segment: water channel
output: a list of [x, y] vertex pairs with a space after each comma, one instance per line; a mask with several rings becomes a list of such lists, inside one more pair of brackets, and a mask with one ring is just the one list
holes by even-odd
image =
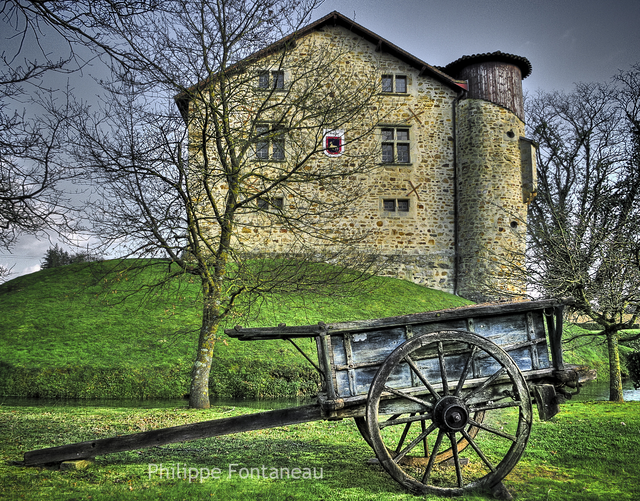
[[[187, 408], [187, 401], [181, 399], [151, 400], [122, 400], [92, 399], [88, 400], [78, 399], [58, 399], [11, 397], [0, 397], [0, 406], [62, 406], [128, 408]], [[216, 406], [224, 406], [266, 410], [271, 409], [280, 409], [314, 403], [316, 399], [295, 399], [264, 400], [234, 400], [228, 399], [212, 400], [211, 405]], [[607, 381], [588, 382], [582, 387], [580, 393], [573, 396], [572, 401], [606, 401], [609, 397], [609, 387]], [[623, 384], [623, 393], [625, 401], [640, 401], [640, 390], [635, 390], [631, 381], [626, 379]]]
[[[572, 397], [572, 401], [600, 401], [609, 399], [609, 381], [596, 381], [587, 383], [580, 389], [580, 393]], [[625, 401], [640, 401], [640, 389], [636, 390], [634, 388], [631, 380], [625, 380], [623, 383], [623, 396]]]

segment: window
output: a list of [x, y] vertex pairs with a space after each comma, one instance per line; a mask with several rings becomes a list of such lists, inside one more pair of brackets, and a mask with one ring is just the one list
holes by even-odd
[[257, 199], [257, 205], [259, 209], [264, 210], [276, 210], [281, 211], [284, 206], [284, 197], [274, 197], [269, 199], [263, 198]]
[[259, 139], [256, 143], [256, 156], [260, 159], [269, 159], [269, 142], [267, 138], [269, 130], [269, 125], [257, 125], [256, 128], [256, 134]]
[[382, 92], [393, 92], [393, 76], [391, 75], [383, 75], [382, 78]]
[[265, 160], [275, 160], [280, 161], [285, 159], [285, 145], [284, 130], [277, 126], [271, 126], [267, 124], [260, 124], [256, 126], [255, 154], [258, 159]]
[[259, 74], [258, 81], [258, 87], [262, 89], [267, 89], [271, 88], [278, 89], [284, 89], [284, 71], [264, 71]]
[[391, 93], [407, 93], [407, 77], [404, 75], [382, 75], [382, 92]]
[[264, 88], [269, 88], [269, 72], [261, 72], [259, 76], [258, 87], [261, 88], [266, 89]]
[[381, 128], [382, 148], [382, 163], [410, 163], [410, 142], [409, 129], [401, 128]]
[[383, 199], [383, 208], [384, 212], [408, 213], [410, 206], [410, 199]]

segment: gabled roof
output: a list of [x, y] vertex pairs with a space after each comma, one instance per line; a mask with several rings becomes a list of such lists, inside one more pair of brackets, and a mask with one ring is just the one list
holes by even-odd
[[[346, 17], [336, 10], [327, 15], [255, 53], [244, 60], [240, 61], [230, 68], [239, 67], [272, 54], [277, 51], [314, 31], [327, 26], [341, 26], [368, 41], [376, 46], [376, 51], [386, 52], [418, 70], [420, 74], [430, 76], [447, 86], [457, 91], [465, 87], [461, 83], [437, 68], [432, 66], [409, 53], [387, 40]], [[200, 88], [210, 81], [211, 76], [179, 94], [174, 99], [184, 117], [186, 112], [190, 91]]]
[[299, 32], [305, 35], [311, 31], [327, 26], [334, 26], [339, 25], [368, 41], [376, 46], [376, 51], [385, 52], [393, 56], [407, 64], [419, 70], [421, 75], [429, 75], [455, 90], [460, 90], [459, 82], [437, 68], [425, 62], [413, 55], [402, 49], [396, 45], [336, 11], [334, 11], [304, 28]]

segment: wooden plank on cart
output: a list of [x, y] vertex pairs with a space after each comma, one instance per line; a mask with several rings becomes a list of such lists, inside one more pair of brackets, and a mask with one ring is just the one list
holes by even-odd
[[572, 299], [550, 299], [548, 300], [515, 302], [509, 303], [497, 303], [474, 305], [442, 310], [377, 319], [326, 324], [322, 322], [316, 325], [294, 326], [287, 326], [281, 323], [278, 327], [262, 328], [244, 328], [238, 325], [232, 329], [225, 329], [225, 335], [242, 340], [259, 340], [313, 337], [327, 333], [366, 331], [385, 328], [403, 327], [410, 325], [470, 318], [479, 318], [538, 310], [550, 310], [568, 303]]
[[91, 458], [101, 455], [118, 452], [141, 449], [161, 445], [260, 429], [264, 429], [314, 421], [323, 419], [320, 406], [315, 404], [292, 408], [276, 410], [201, 422], [166, 428], [133, 434], [77, 443], [26, 452], [22, 464], [28, 466]]

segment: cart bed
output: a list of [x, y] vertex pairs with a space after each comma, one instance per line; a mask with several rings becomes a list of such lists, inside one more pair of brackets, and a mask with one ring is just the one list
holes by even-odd
[[[565, 370], [561, 351], [562, 309], [569, 300], [544, 300], [538, 301], [476, 305], [445, 310], [371, 320], [289, 327], [282, 324], [275, 328], [235, 328], [224, 331], [230, 336], [243, 340], [286, 339], [316, 336], [320, 369], [324, 377], [322, 398], [329, 407], [334, 399], [340, 401], [340, 406], [347, 402], [354, 404], [361, 402], [368, 392], [372, 381], [379, 367], [394, 350], [413, 337], [427, 333], [452, 330], [473, 332], [490, 340], [505, 350], [515, 362], [526, 378], [536, 380], [558, 375]], [[468, 356], [468, 350], [462, 345], [458, 354], [447, 357], [450, 379], [455, 380], [464, 364], [463, 360]], [[412, 387], [411, 372], [406, 367], [393, 379], [393, 388]], [[485, 364], [480, 360], [473, 366], [473, 377], [488, 376], [496, 370], [496, 365]], [[439, 370], [432, 357], [425, 357], [429, 360], [421, 366], [426, 375], [439, 379]]]

